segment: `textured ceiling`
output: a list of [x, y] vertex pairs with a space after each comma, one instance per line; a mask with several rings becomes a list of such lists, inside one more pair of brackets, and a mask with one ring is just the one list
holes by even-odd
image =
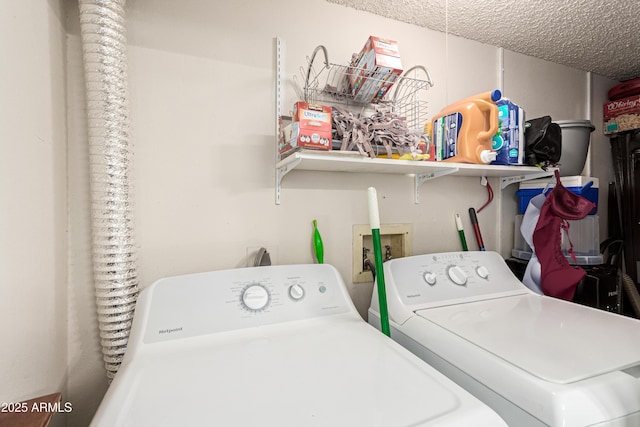
[[593, 73], [620, 81], [640, 76], [640, 0], [612, 0], [608, 1], [592, 0], [425, 0], [326, 0], [331, 2], [385, 17], [462, 37]]

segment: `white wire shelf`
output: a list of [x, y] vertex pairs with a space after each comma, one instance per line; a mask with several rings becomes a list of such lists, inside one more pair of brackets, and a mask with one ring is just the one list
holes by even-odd
[[414, 199], [415, 203], [419, 203], [420, 186], [425, 182], [445, 175], [499, 177], [501, 181], [501, 190], [513, 183], [532, 179], [553, 176], [553, 169], [543, 170], [537, 167], [522, 166], [485, 165], [442, 162], [402, 160], [380, 158], [371, 158], [344, 152], [316, 152], [303, 151], [294, 153], [279, 161], [276, 166], [277, 181], [276, 194], [276, 204], [280, 203], [281, 182], [285, 175], [294, 170], [336, 172], [390, 174], [415, 175], [415, 188]]
[[[420, 186], [427, 181], [446, 175], [500, 177], [501, 190], [513, 183], [553, 175], [553, 168], [546, 171], [536, 167], [465, 164], [457, 163], [401, 160], [360, 156], [357, 152], [330, 151], [324, 152], [306, 150], [295, 152], [284, 158], [279, 154], [279, 135], [276, 133], [276, 175], [275, 180], [276, 204], [280, 204], [282, 180], [292, 170], [305, 171], [414, 175], [414, 201], [419, 204]], [[329, 63], [326, 47], [318, 46], [308, 60], [307, 69], [301, 68], [303, 86], [297, 95], [308, 102], [327, 102], [327, 104], [341, 104], [360, 109], [361, 111], [375, 109], [377, 105], [389, 106], [395, 113], [406, 118], [410, 128], [420, 131], [428, 119], [427, 110], [427, 90], [434, 85], [427, 69], [421, 66], [412, 67], [396, 80], [391, 91], [375, 104], [357, 103], [349, 93], [347, 76], [357, 68]], [[284, 45], [280, 38], [276, 38], [277, 59], [276, 64], [276, 129], [280, 129], [280, 122], [283, 110]], [[316, 54], [321, 51], [325, 54], [322, 64], [315, 62]]]

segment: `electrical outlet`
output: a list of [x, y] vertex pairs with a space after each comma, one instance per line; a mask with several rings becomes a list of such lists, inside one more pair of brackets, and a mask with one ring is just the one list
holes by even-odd
[[[353, 262], [352, 266], [353, 278], [353, 283], [372, 282], [373, 277], [370, 266], [375, 266], [374, 250], [370, 225], [362, 224], [357, 224], [353, 226]], [[412, 255], [412, 224], [381, 224], [380, 229], [380, 235], [382, 255], [383, 261]]]

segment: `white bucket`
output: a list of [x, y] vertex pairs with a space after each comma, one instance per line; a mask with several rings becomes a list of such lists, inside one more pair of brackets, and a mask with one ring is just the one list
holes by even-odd
[[559, 170], [561, 176], [571, 176], [580, 175], [583, 169], [585, 164], [590, 141], [590, 134], [596, 127], [588, 120], [559, 120], [554, 122], [558, 124], [561, 128], [562, 138], [562, 147]]

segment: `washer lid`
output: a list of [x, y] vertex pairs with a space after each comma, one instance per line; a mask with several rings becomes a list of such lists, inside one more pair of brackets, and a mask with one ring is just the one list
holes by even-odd
[[364, 322], [350, 319], [341, 321], [320, 319], [247, 329], [233, 333], [183, 340], [179, 349], [171, 341], [153, 344], [165, 348], [167, 352], [155, 352], [152, 357], [139, 357], [120, 369], [91, 425], [133, 427], [195, 425], [244, 426], [260, 425], [271, 426], [398, 426], [439, 425], [507, 426], [493, 411], [408, 351]]
[[421, 310], [415, 313], [537, 377], [551, 382], [565, 384], [640, 364], [640, 321], [550, 297], [529, 294]]

